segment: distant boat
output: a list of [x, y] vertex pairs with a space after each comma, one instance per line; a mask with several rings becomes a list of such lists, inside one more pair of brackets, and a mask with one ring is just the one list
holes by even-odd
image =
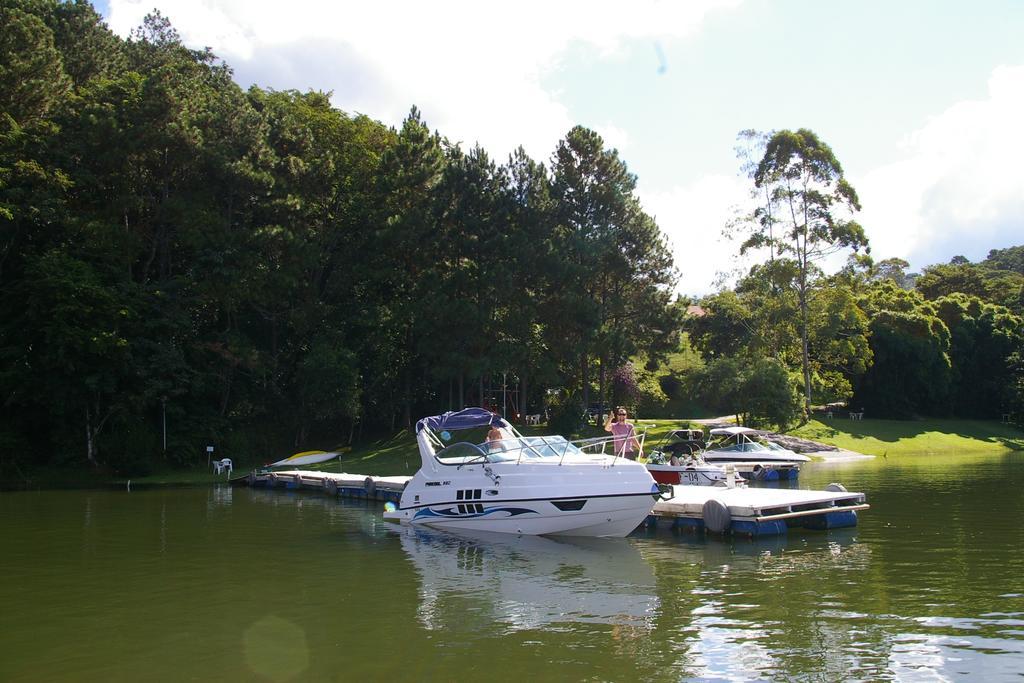
[[763, 438], [763, 432], [749, 428], [735, 426], [709, 430], [712, 440], [702, 454], [705, 461], [712, 464], [749, 462], [769, 464], [780, 463], [796, 463], [809, 462], [811, 458], [782, 447]]
[[284, 467], [305, 466], [324, 462], [342, 457], [339, 452], [327, 452], [319, 450], [301, 452], [289, 457], [267, 465], [270, 468]]

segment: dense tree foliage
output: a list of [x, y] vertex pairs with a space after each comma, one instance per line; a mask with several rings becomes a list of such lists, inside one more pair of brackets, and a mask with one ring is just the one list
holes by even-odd
[[535, 412], [549, 388], [567, 396], [608, 398], [608, 372], [639, 352], [655, 356], [676, 348], [680, 315], [670, 296], [676, 275], [664, 237], [635, 197], [635, 177], [593, 131], [575, 127], [556, 148], [549, 168], [519, 150], [502, 165], [479, 148], [464, 150], [430, 129], [415, 107], [398, 130], [334, 108], [326, 94], [239, 89], [229, 68], [207, 51], [188, 50], [166, 18], [154, 13], [125, 41], [111, 34], [88, 2], [16, 0], [0, 7], [0, 380], [0, 449], [26, 460], [104, 463], [137, 470], [156, 454], [183, 461], [197, 457], [211, 441], [228, 455], [262, 456], [352, 435], [356, 430], [405, 426], [419, 414], [493, 401], [496, 382], [517, 388], [519, 410]]

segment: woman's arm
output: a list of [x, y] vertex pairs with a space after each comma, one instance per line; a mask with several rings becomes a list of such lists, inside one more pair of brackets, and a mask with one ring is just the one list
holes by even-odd
[[642, 456], [640, 443], [637, 437], [636, 438], [635, 426], [631, 424], [630, 427], [629, 437], [633, 446], [633, 451]]

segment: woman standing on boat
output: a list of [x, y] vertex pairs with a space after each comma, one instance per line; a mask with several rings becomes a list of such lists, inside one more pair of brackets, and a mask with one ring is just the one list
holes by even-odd
[[620, 455], [630, 460], [636, 460], [639, 454], [640, 448], [639, 443], [636, 437], [634, 425], [627, 421], [627, 410], [621, 406], [608, 415], [604, 427], [605, 431], [614, 434], [614, 448], [616, 455]]

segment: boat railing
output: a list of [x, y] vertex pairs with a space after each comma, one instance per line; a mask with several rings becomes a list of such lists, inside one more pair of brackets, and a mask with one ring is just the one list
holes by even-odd
[[[575, 450], [590, 455], [607, 455], [610, 447], [614, 455], [611, 465], [615, 464], [619, 458], [624, 458], [626, 439], [614, 435], [568, 440], [561, 436], [520, 436], [511, 438], [489, 441], [479, 444], [460, 442], [446, 447], [435, 456], [440, 463], [448, 465], [463, 465], [475, 462], [510, 462], [514, 456], [516, 465], [521, 464], [524, 457], [531, 459], [536, 458], [539, 463], [549, 462], [556, 457], [558, 466], [564, 464], [566, 456]], [[454, 457], [442, 455], [446, 451], [450, 451], [472, 447], [468, 454]], [[642, 454], [647, 430], [635, 434], [639, 447]], [[621, 440], [621, 448], [614, 447], [616, 439]]]

